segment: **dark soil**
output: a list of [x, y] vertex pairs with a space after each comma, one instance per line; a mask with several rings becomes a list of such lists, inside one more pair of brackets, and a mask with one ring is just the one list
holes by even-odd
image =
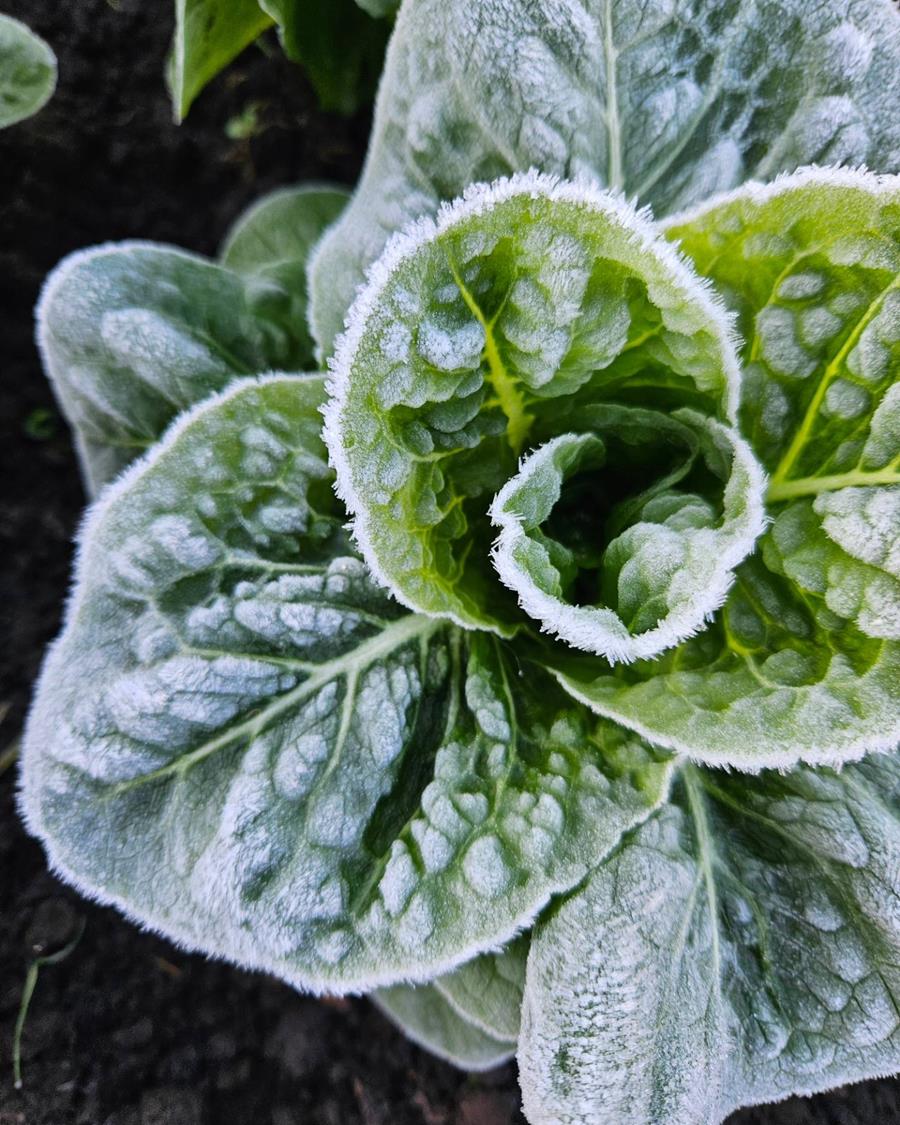
[[[72, 541], [83, 499], [67, 433], [41, 372], [32, 339], [31, 313], [42, 279], [63, 254], [84, 245], [128, 236], [162, 240], [212, 254], [229, 223], [249, 201], [275, 186], [313, 178], [353, 182], [361, 163], [368, 126], [366, 114], [349, 121], [320, 113], [302, 74], [273, 50], [251, 49], [201, 97], [184, 126], [174, 127], [161, 75], [171, 28], [172, 0], [7, 0], [4, 9], [32, 24], [58, 51], [61, 77], [57, 96], [37, 118], [0, 134], [0, 584], [0, 754], [18, 735], [44, 646], [56, 631], [68, 580]], [[414, 1048], [364, 1000], [312, 1000], [273, 980], [188, 955], [71, 893], [47, 872], [42, 851], [19, 825], [14, 806], [15, 769], [8, 768], [0, 783], [0, 1125], [511, 1125], [522, 1122], [513, 1066], [472, 1079]], [[735, 1116], [730, 1125], [889, 1125], [900, 1122], [896, 1084], [887, 1081]], [[83, 922], [85, 931], [73, 954], [40, 974], [23, 1040], [24, 1089], [14, 1091], [11, 1070], [12, 1034], [28, 963], [34, 956], [61, 948]], [[255, 116], [253, 135], [231, 140], [225, 124]]]

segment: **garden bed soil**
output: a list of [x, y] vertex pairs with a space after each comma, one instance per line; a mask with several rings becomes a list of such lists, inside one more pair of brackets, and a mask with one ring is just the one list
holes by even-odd
[[[352, 183], [361, 165], [369, 123], [366, 112], [349, 121], [321, 113], [302, 74], [272, 49], [250, 48], [200, 99], [183, 127], [174, 126], [162, 76], [172, 19], [170, 0], [7, 0], [4, 10], [27, 21], [53, 45], [61, 62], [58, 94], [38, 117], [0, 134], [0, 637], [0, 753], [19, 733], [43, 649], [58, 627], [83, 498], [66, 428], [53, 403], [33, 345], [32, 310], [44, 274], [68, 251], [100, 241], [133, 237], [170, 242], [212, 254], [231, 220], [254, 198], [275, 187], [314, 178]], [[513, 1065], [479, 1077], [466, 1076], [412, 1046], [366, 1000], [315, 1000], [271, 979], [187, 954], [128, 923], [114, 911], [86, 903], [48, 874], [41, 847], [26, 835], [15, 812], [15, 766], [0, 775], [0, 1125], [511, 1125], [523, 1122]], [[897, 1083], [885, 1081], [735, 1115], [729, 1125], [889, 1125], [900, 1122]], [[13, 1089], [11, 1063], [13, 1030], [29, 960], [62, 947], [83, 924], [83, 936], [70, 956], [40, 973], [23, 1039], [24, 1088]]]

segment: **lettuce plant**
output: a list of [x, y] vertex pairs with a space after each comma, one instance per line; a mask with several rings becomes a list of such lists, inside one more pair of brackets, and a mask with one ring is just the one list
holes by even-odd
[[[38, 332], [48, 374], [74, 427], [94, 504], [83, 527], [67, 622], [42, 671], [24, 743], [22, 810], [57, 870], [76, 886], [189, 947], [272, 972], [302, 989], [367, 993], [416, 1040], [465, 1067], [487, 1067], [517, 1052], [526, 1113], [533, 1122], [713, 1125], [736, 1107], [900, 1070], [900, 180], [899, 175], [816, 167], [734, 186], [749, 169], [767, 175], [823, 155], [897, 169], [898, 18], [888, 6], [692, 5], [690, 25], [682, 6], [481, 4], [413, 0], [402, 9], [379, 101], [369, 166], [351, 203], [319, 188], [267, 199], [239, 223], [218, 263], [147, 244], [102, 247], [65, 261], [45, 287]], [[664, 218], [656, 222], [603, 183], [636, 191], [636, 178]], [[571, 178], [503, 167], [536, 159]], [[332, 323], [343, 300], [347, 323], [332, 351]], [[832, 51], [852, 62], [835, 88]], [[474, 186], [469, 177], [515, 172]]]
[[50, 46], [21, 22], [4, 14], [0, 14], [0, 128], [14, 124], [38, 112], [52, 95], [56, 85], [57, 66], [55, 56]]

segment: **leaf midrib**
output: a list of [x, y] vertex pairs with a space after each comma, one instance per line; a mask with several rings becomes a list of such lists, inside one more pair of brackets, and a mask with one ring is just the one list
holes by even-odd
[[489, 379], [501, 408], [507, 419], [507, 438], [514, 453], [518, 458], [524, 446], [534, 418], [526, 410], [524, 396], [515, 379], [508, 372], [499, 351], [493, 331], [494, 320], [488, 321], [473, 295], [464, 282], [459, 268], [448, 251], [446, 257], [455, 282], [467, 307], [483, 329], [485, 338], [484, 355], [488, 362]]
[[845, 473], [814, 477], [797, 478], [788, 481], [780, 480], [769, 485], [766, 498], [771, 502], [775, 502], [818, 495], [824, 492], [838, 491], [845, 488], [900, 484], [900, 456], [880, 470], [865, 471], [856, 469]]
[[613, 190], [621, 190], [624, 186], [621, 129], [618, 103], [617, 70], [618, 53], [613, 37], [612, 0], [606, 0], [604, 19], [604, 55], [606, 82], [606, 103], [605, 116], [608, 137], [607, 182], [608, 187]]

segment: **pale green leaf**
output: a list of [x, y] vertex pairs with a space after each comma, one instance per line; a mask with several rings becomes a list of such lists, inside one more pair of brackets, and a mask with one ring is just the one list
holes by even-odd
[[220, 254], [221, 264], [237, 272], [247, 274], [263, 274], [289, 266], [304, 267], [312, 249], [325, 230], [341, 213], [349, 197], [349, 190], [335, 185], [304, 184], [296, 187], [279, 189], [259, 199], [238, 218], [224, 239]]
[[501, 1041], [468, 1022], [452, 1007], [434, 985], [424, 984], [418, 986], [398, 985], [375, 991], [371, 996], [378, 1007], [412, 1040], [432, 1053], [462, 1069], [473, 1071], [484, 1071], [505, 1063], [514, 1055], [516, 1047], [515, 1040]]
[[710, 277], [739, 315], [746, 376], [741, 414], [742, 429], [770, 474], [766, 505], [772, 522], [755, 556], [741, 565], [725, 607], [703, 634], [684, 643], [667, 658], [615, 670], [559, 657], [564, 681], [577, 697], [656, 742], [702, 760], [752, 769], [803, 760], [830, 763], [894, 747], [900, 735], [900, 317], [900, 178], [812, 168], [765, 187], [752, 183], [666, 225], [705, 276]]
[[455, 1012], [489, 1036], [515, 1043], [518, 1037], [527, 957], [530, 941], [530, 933], [516, 939], [498, 953], [486, 953], [462, 965], [451, 973], [435, 979], [434, 986]]
[[307, 267], [311, 251], [327, 227], [337, 219], [350, 196], [346, 189], [327, 185], [302, 185], [296, 187], [277, 190], [261, 198], [239, 217], [226, 236], [220, 254], [222, 265], [240, 274], [271, 282], [274, 300], [282, 302], [284, 293], [290, 299], [285, 315], [302, 346], [305, 359], [313, 357], [313, 342], [305, 327], [308, 312]]
[[577, 892], [535, 929], [528, 966], [519, 1057], [525, 1109], [531, 1121], [555, 1125], [589, 1125], [602, 1120], [624, 1125], [717, 1125], [735, 1108], [824, 1089], [900, 1070], [900, 769], [894, 753], [834, 772], [801, 767], [786, 775], [765, 773], [756, 778], [685, 767], [668, 806], [631, 835]]
[[38, 308], [38, 339], [44, 367], [75, 436], [87, 487], [91, 495], [155, 441], [175, 415], [236, 378], [273, 369], [299, 370], [312, 362], [309, 339], [297, 306], [297, 295], [273, 276], [240, 275], [200, 257], [158, 244], [129, 242], [98, 247], [67, 257], [49, 277]]
[[24, 806], [31, 829], [45, 840], [53, 865], [78, 887], [191, 947], [265, 969], [305, 987], [353, 990], [434, 976], [504, 943], [531, 922], [553, 894], [571, 887], [665, 796], [670, 767], [630, 735], [569, 700], [548, 675], [487, 636], [465, 637], [445, 622], [407, 614], [377, 588], [349, 549], [319, 433], [323, 378], [284, 376], [244, 382], [182, 416], [158, 446], [107, 490], [87, 521], [66, 625], [44, 668], [24, 743]]
[[[524, 620], [491, 565], [489, 509], [493, 495], [514, 475], [520, 452], [558, 435], [590, 426], [590, 409], [603, 402], [634, 404], [650, 399], [667, 408], [685, 403], [727, 419], [736, 408], [739, 374], [727, 319], [699, 281], [631, 208], [611, 195], [534, 176], [522, 176], [471, 192], [431, 222], [423, 222], [393, 242], [351, 310], [348, 331], [332, 366], [333, 397], [326, 416], [326, 439], [338, 473], [339, 489], [355, 519], [354, 532], [372, 572], [412, 609], [506, 634]], [[606, 495], [591, 535], [602, 543], [605, 517], [618, 501], [633, 502], [625, 527], [636, 517], [635, 497], [671, 471], [668, 433], [648, 443], [639, 472], [603, 476]], [[759, 475], [744, 490], [750, 513], [738, 558], [749, 550], [759, 527]], [[719, 493], [729, 468], [716, 478]]]
[[183, 119], [200, 91], [245, 48], [273, 23], [271, 16], [262, 10], [257, 0], [175, 0], [176, 28], [170, 68], [173, 101], [177, 120]]
[[394, 230], [462, 193], [470, 183], [532, 168], [572, 178], [586, 176], [652, 205], [660, 216], [756, 177], [767, 178], [807, 163], [864, 163], [881, 171], [900, 172], [900, 14], [891, 0], [729, 0], [488, 0], [413, 0], [402, 7], [386, 62], [366, 168], [352, 205], [318, 252], [312, 279], [314, 333], [324, 355], [330, 355], [356, 288]]
[[12, 125], [38, 112], [52, 95], [56, 85], [57, 65], [54, 53], [47, 43], [35, 34], [21, 21], [0, 13], [0, 128]]

